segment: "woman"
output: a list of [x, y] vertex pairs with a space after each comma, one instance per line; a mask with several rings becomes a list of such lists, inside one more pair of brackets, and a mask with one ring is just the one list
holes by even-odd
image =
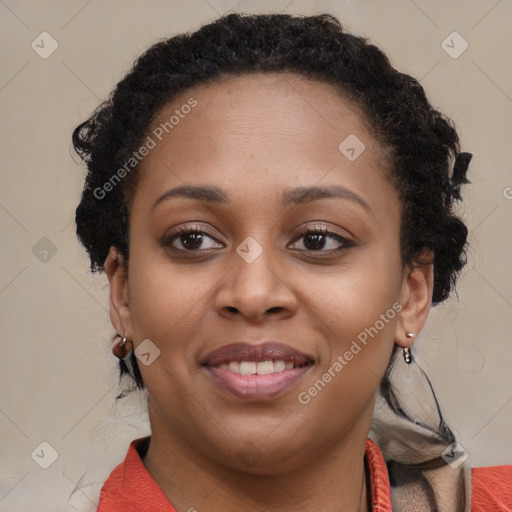
[[[413, 361], [412, 345], [426, 322], [431, 306], [446, 300], [465, 261], [467, 227], [454, 213], [471, 155], [459, 152], [459, 139], [453, 124], [431, 106], [417, 80], [394, 69], [380, 49], [346, 32], [332, 16], [248, 15], [230, 14], [196, 31], [159, 42], [142, 55], [108, 100], [73, 135], [74, 146], [88, 164], [86, 184], [76, 215], [78, 237], [90, 255], [92, 270], [105, 271], [110, 283], [110, 315], [118, 336], [112, 348], [122, 367], [147, 394], [151, 436], [133, 441], [124, 462], [114, 469], [102, 489], [98, 511], [262, 511], [509, 510], [512, 505], [512, 466], [470, 471], [464, 464], [465, 454], [440, 415], [427, 378]], [[407, 394], [424, 405], [419, 413], [405, 405]], [[399, 368], [414, 388], [396, 383]]]

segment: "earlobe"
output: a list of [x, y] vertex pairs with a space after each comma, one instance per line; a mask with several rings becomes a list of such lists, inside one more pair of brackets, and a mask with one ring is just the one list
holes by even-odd
[[395, 343], [403, 347], [410, 347], [425, 325], [432, 304], [433, 284], [433, 262], [423, 263], [412, 268], [410, 266], [407, 270], [402, 283], [401, 298], [402, 308], [398, 316], [398, 321], [396, 325], [395, 338]]
[[128, 339], [132, 339], [132, 331], [130, 310], [128, 300], [128, 279], [126, 266], [122, 256], [116, 248], [112, 246], [105, 261], [105, 271], [109, 281], [110, 287], [110, 298], [109, 302], [110, 318], [113, 325], [117, 332]]

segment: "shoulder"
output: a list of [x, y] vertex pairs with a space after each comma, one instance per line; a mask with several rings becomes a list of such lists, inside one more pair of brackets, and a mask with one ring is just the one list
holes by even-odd
[[472, 468], [472, 505], [471, 512], [504, 511], [510, 512], [512, 509], [512, 465]]

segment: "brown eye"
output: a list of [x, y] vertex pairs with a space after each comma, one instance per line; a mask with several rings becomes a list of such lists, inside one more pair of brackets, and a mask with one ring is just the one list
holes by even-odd
[[177, 232], [173, 233], [165, 237], [162, 241], [162, 245], [181, 251], [187, 251], [189, 252], [207, 250], [224, 247], [223, 245], [203, 230], [195, 228], [182, 228]]
[[205, 238], [204, 234], [193, 232], [195, 233], [181, 234], [178, 238], [174, 240], [174, 242], [178, 241], [185, 249], [190, 250], [196, 250], [201, 249], [201, 245], [202, 245]]
[[[347, 248], [352, 245], [350, 241], [338, 234], [325, 228], [317, 228], [313, 229], [308, 229], [297, 238], [294, 242], [295, 247], [292, 248], [310, 252], [315, 252], [315, 251], [328, 253], [337, 252]], [[298, 242], [302, 240], [300, 244]]]
[[304, 239], [304, 246], [309, 250], [320, 250], [324, 248], [329, 237], [324, 234], [318, 233], [309, 233], [303, 237]]

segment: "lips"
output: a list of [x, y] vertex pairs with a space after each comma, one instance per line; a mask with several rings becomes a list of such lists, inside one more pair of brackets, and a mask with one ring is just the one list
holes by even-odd
[[294, 386], [315, 363], [313, 358], [287, 345], [277, 342], [270, 341], [256, 345], [252, 345], [244, 342], [231, 344], [220, 348], [207, 355], [201, 364], [219, 387], [230, 394], [246, 400], [267, 400], [283, 394], [287, 390]]
[[222, 347], [212, 352], [202, 361], [202, 365], [207, 366], [218, 366], [222, 364], [228, 364], [231, 362], [241, 362], [246, 361], [257, 362], [261, 362], [273, 360], [281, 360], [287, 362], [293, 362], [295, 367], [314, 362], [313, 358], [287, 345], [277, 342], [269, 341], [255, 346], [244, 342], [239, 342]]

